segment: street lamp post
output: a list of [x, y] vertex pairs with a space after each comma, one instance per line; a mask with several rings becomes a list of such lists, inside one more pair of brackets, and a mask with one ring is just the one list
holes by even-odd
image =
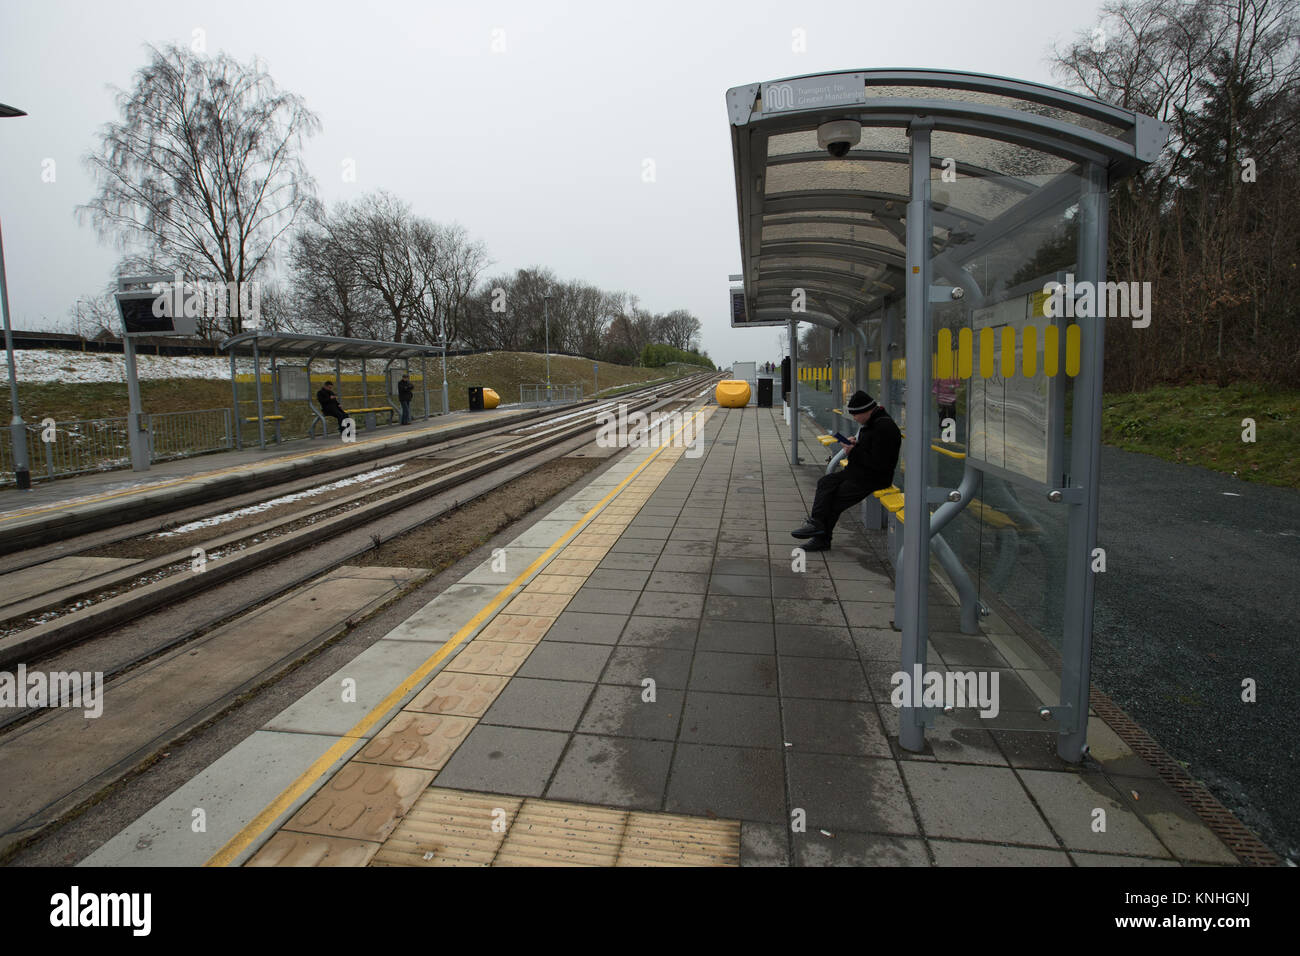
[[[21, 417], [16, 380], [16, 374], [4, 262], [2, 233], [0, 233], [0, 310], [2, 314], [9, 379], [12, 417], [10, 426], [16, 484], [19, 490], [31, 490], [31, 479], [27, 455], [26, 424]], [[19, 117], [27, 114], [23, 111], [0, 103], [0, 118]]]
[[551, 379], [549, 369], [549, 317], [548, 310], [549, 300], [552, 296], [549, 292], [544, 295], [544, 313], [546, 349], [546, 373], [547, 401], [551, 400]]
[[442, 390], [442, 407], [444, 416], [449, 413], [449, 398], [447, 376], [447, 349], [446, 318], [444, 314], [441, 324], [442, 352], [442, 369], [443, 373]]

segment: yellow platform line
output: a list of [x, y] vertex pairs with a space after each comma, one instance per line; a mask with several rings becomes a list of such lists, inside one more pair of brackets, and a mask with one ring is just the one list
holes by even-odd
[[[284, 813], [363, 737], [365, 733], [431, 673], [462, 643], [496, 612], [534, 572], [545, 565], [583, 526], [639, 476], [687, 427], [684, 423], [670, 438], [656, 449], [603, 498], [580, 518], [510, 583], [506, 585], [441, 647], [351, 728], [289, 786], [206, 862], [204, 866], [228, 866], [279, 817]], [[707, 410], [699, 409], [692, 418], [692, 424]]]

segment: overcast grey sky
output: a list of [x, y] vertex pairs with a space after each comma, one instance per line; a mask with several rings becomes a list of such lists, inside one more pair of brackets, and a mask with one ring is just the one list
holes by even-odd
[[[259, 55], [278, 85], [302, 96], [324, 125], [303, 152], [323, 199], [331, 204], [381, 187], [408, 201], [419, 215], [461, 224], [487, 245], [495, 273], [538, 264], [611, 290], [631, 291], [652, 311], [687, 308], [703, 321], [703, 344], [718, 363], [775, 358], [776, 329], [732, 331], [727, 316], [727, 275], [740, 269], [738, 225], [724, 92], [732, 86], [802, 74], [869, 68], [920, 67], [967, 70], [1054, 84], [1047, 62], [1050, 47], [1096, 25], [1097, 0], [996, 0], [992, 2], [673, 2], [323, 2], [147, 0], [104, 2], [6, 0], [0, 8], [0, 100], [31, 115], [0, 122], [0, 210], [14, 326], [49, 329], [64, 322], [78, 295], [98, 293], [112, 276], [118, 253], [73, 216], [94, 190], [82, 162], [102, 124], [118, 118], [110, 86], [127, 88], [147, 58], [145, 44], [190, 44], [201, 29], [209, 53], [223, 50], [246, 62]], [[342, 163], [355, 161], [356, 182], [343, 182]], [[794, 30], [804, 30], [806, 52], [794, 52]], [[654, 162], [655, 182], [643, 181], [646, 159]], [[53, 159], [54, 182], [41, 179]]]

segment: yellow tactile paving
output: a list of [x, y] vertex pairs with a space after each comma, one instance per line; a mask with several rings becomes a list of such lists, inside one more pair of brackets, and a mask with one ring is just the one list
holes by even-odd
[[618, 534], [604, 534], [584, 531], [574, 539], [574, 545], [582, 547], [601, 547], [608, 548], [613, 546], [618, 540]]
[[522, 593], [504, 608], [504, 613], [530, 616], [548, 616], [557, 617], [564, 609], [571, 600], [572, 595]]
[[446, 665], [445, 671], [478, 674], [506, 676], [513, 675], [523, 663], [532, 649], [531, 645], [517, 643], [486, 641], [477, 638], [465, 645], [451, 662]]
[[543, 573], [534, 578], [532, 582], [525, 588], [525, 593], [540, 593], [573, 596], [586, 581], [586, 576], [575, 576], [547, 573]]
[[506, 838], [493, 862], [494, 866], [548, 866], [567, 865], [612, 866], [617, 860], [628, 812], [597, 807], [530, 799], [526, 800], [508, 830]]
[[493, 641], [537, 645], [553, 624], [556, 618], [548, 616], [531, 616], [508, 614], [500, 614], [479, 633], [475, 640]]
[[380, 848], [380, 843], [280, 830], [246, 865], [257, 867], [353, 867], [366, 866]]
[[739, 864], [740, 822], [625, 810], [533, 798], [520, 798], [431, 787], [413, 806], [406, 817], [372, 858], [373, 866], [447, 866], [454, 865], [539, 866], [579, 865], [594, 866], [735, 866]]
[[422, 795], [390, 837], [374, 856], [371, 866], [487, 866], [494, 859], [522, 802], [521, 798], [489, 795], [432, 788]]
[[599, 548], [587, 546], [579, 546], [570, 544], [558, 555], [562, 559], [570, 559], [591, 560], [597, 563], [607, 555], [608, 548]]
[[629, 817], [617, 866], [653, 866], [674, 865], [697, 866], [739, 866], [740, 825], [738, 821], [707, 819], [655, 813], [633, 812]]
[[340, 769], [321, 790], [284, 825], [287, 830], [376, 842], [384, 841], [434, 777], [434, 773], [412, 769], [350, 762]]
[[414, 698], [407, 704], [405, 710], [476, 717], [481, 717], [505, 686], [507, 679], [503, 677], [444, 671], [439, 674]]
[[572, 575], [579, 575], [585, 578], [595, 571], [599, 565], [599, 561], [592, 559], [558, 558], [551, 562], [547, 569], [557, 574]]
[[474, 719], [467, 717], [402, 711], [356, 755], [356, 761], [436, 771], [442, 768], [455, 750], [477, 723]]

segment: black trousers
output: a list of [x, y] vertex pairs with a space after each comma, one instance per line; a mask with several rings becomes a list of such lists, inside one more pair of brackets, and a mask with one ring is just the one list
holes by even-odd
[[818, 480], [811, 517], [823, 526], [825, 538], [830, 539], [837, 520], [844, 511], [861, 502], [876, 489], [870, 482], [857, 476], [848, 469], [843, 469], [825, 476]]

